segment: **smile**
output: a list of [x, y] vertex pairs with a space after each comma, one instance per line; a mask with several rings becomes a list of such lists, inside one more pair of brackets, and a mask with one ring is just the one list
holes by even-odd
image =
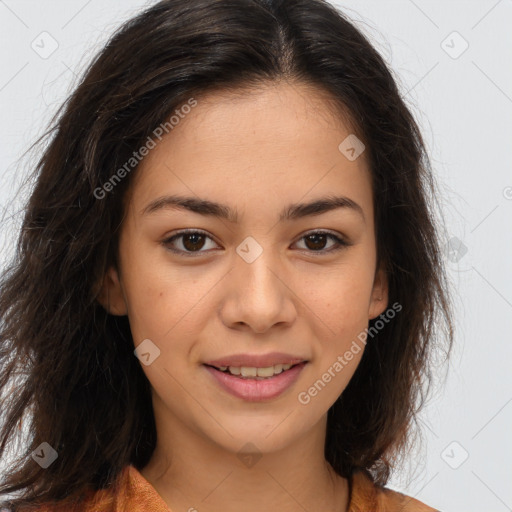
[[225, 366], [217, 367], [209, 365], [203, 365], [214, 379], [220, 388], [234, 396], [249, 401], [261, 401], [270, 400], [276, 398], [292, 386], [299, 376], [307, 362], [302, 362], [293, 365], [289, 364], [280, 364], [263, 368], [251, 367], [239, 367]]

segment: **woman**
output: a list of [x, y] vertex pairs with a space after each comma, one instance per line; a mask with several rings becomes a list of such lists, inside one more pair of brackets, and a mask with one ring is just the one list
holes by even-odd
[[22, 495], [3, 504], [13, 510], [202, 510], [212, 512], [237, 510], [434, 511], [417, 500], [385, 488], [395, 461], [406, 452], [414, 419], [425, 398], [436, 329], [445, 325], [447, 349], [453, 338], [449, 300], [433, 211], [435, 189], [421, 134], [383, 60], [367, 40], [338, 10], [322, 0], [163, 0], [125, 24], [98, 55], [58, 117], [51, 142], [37, 165], [37, 180], [26, 210], [17, 257], [3, 277], [0, 290], [2, 392], [23, 362], [27, 375], [18, 392], [9, 392], [2, 405], [7, 412], [1, 435], [3, 449], [30, 407], [32, 442], [7, 474], [0, 492], [22, 491]]

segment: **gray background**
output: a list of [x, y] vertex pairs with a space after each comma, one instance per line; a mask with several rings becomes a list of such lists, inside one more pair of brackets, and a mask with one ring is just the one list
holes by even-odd
[[[512, 0], [449, 1], [445, 0], [353, 0], [333, 3], [342, 8], [371, 39], [393, 69], [409, 105], [422, 127], [440, 189], [452, 252], [445, 254], [456, 303], [456, 344], [445, 383], [440, 371], [437, 392], [420, 418], [425, 442], [418, 444], [403, 467], [394, 474], [389, 486], [447, 512], [492, 510], [497, 512], [512, 510], [512, 429], [512, 393], [510, 365], [512, 358], [512, 170]], [[15, 192], [34, 160], [19, 158], [43, 131], [53, 113], [77, 83], [77, 76], [118, 25], [150, 3], [137, 0], [54, 0], [50, 1], [0, 0], [1, 65], [0, 74], [0, 142], [1, 162], [0, 173], [1, 259], [6, 262], [12, 251], [20, 216], [16, 214], [26, 197]], [[43, 53], [52, 50], [52, 45], [58, 45], [50, 56]]]

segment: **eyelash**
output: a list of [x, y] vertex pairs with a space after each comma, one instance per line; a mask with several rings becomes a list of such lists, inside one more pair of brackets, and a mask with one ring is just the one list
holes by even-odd
[[[201, 250], [195, 252], [191, 251], [186, 251], [175, 249], [170, 246], [174, 240], [178, 239], [186, 235], [195, 234], [203, 235], [212, 240], [212, 239], [206, 232], [195, 229], [190, 229], [188, 230], [183, 230], [162, 241], [162, 244], [169, 250], [174, 253], [188, 257], [196, 257], [203, 253], [210, 252]], [[299, 241], [311, 235], [325, 235], [336, 242], [336, 247], [329, 249], [324, 249], [316, 251], [312, 250], [305, 250], [306, 252], [314, 254], [323, 255], [333, 252], [335, 252], [352, 245], [339, 237], [330, 232], [321, 230], [319, 231], [312, 231], [307, 233], [300, 238]]]

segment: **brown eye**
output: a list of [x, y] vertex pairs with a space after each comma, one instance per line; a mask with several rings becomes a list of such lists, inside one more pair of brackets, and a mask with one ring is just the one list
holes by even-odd
[[182, 235], [183, 239], [183, 244], [186, 249], [191, 251], [195, 251], [200, 249], [203, 247], [205, 239], [204, 235], [196, 233], [191, 234]]
[[[189, 231], [182, 231], [163, 241], [163, 245], [173, 252], [180, 254], [190, 255], [194, 255], [194, 253], [208, 252], [202, 250], [207, 240], [212, 240], [211, 237], [200, 231], [194, 230]], [[180, 238], [181, 240], [179, 245], [183, 248], [176, 248], [177, 242]]]
[[315, 233], [304, 237], [305, 242], [307, 247], [312, 250], [320, 250], [324, 249], [327, 241], [329, 237], [325, 234], [321, 233]]
[[[308, 234], [304, 236], [300, 239], [305, 241], [306, 248], [309, 252], [328, 253], [341, 249], [350, 245], [350, 244], [339, 237], [331, 233], [327, 232], [320, 231], [316, 231]], [[334, 241], [334, 244], [329, 249], [325, 249], [327, 242], [329, 239]]]
[[[213, 242], [212, 238], [204, 232], [196, 230], [182, 231], [163, 241], [162, 244], [171, 251], [178, 254], [186, 256], [195, 256], [209, 251], [203, 249], [209, 240]], [[300, 241], [304, 240], [306, 252], [323, 254], [330, 253], [352, 245], [331, 232], [316, 231], [303, 236]], [[333, 241], [329, 249], [327, 248], [329, 240]]]

